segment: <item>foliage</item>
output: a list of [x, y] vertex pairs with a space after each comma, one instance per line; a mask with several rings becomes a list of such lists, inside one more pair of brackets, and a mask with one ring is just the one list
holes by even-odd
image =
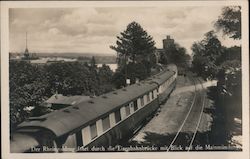
[[241, 79], [241, 62], [238, 60], [227, 60], [221, 64], [220, 69], [218, 76], [218, 85], [220, 88], [225, 90], [220, 91], [228, 95], [236, 97], [241, 98], [241, 86], [242, 88]]
[[180, 46], [180, 45], [176, 43], [168, 50], [166, 50], [167, 54], [169, 51], [169, 59], [170, 63], [174, 63], [178, 65], [179, 65], [186, 62], [187, 61], [185, 61], [188, 55], [186, 54], [186, 50], [185, 48]]
[[[142, 78], [143, 77], [145, 78], [150, 75], [151, 68], [155, 65], [156, 61], [154, 56], [155, 46], [154, 47], [155, 43], [152, 38], [137, 22], [133, 22], [129, 24], [128, 25], [126, 29], [126, 30], [120, 33], [121, 35], [116, 37], [118, 40], [116, 42], [117, 46], [110, 46], [111, 48], [117, 52], [118, 62], [118, 68], [119, 68], [114, 76], [113, 80], [118, 88], [126, 85], [126, 78], [130, 78], [131, 82], [134, 83], [136, 78], [138, 74], [143, 74]], [[129, 68], [132, 66], [141, 67], [145, 68], [147, 73], [144, 75], [145, 70], [139, 69], [139, 70], [143, 72], [138, 72], [138, 70]]]
[[187, 61], [190, 60], [191, 57], [188, 55], [185, 48], [181, 46], [177, 43], [170, 43], [164, 50], [164, 54], [163, 52], [160, 59], [160, 63], [164, 64], [173, 63], [177, 65], [177, 66], [186, 67], [187, 67]]
[[116, 51], [118, 55], [119, 63], [123, 63], [120, 61], [123, 61], [125, 57], [131, 60], [132, 60], [133, 63], [138, 62], [142, 60], [149, 60], [148, 57], [154, 52], [155, 48], [155, 43], [150, 35], [148, 35], [146, 31], [139, 24], [135, 22], [129, 23], [125, 31], [120, 33], [122, 35], [117, 37], [118, 40], [116, 42], [117, 46], [111, 46], [111, 50], [112, 49]]
[[101, 68], [99, 70], [99, 74], [98, 72], [99, 76], [99, 80], [101, 85], [104, 84], [110, 83], [110, 82], [112, 78], [113, 73], [109, 67], [108, 65], [103, 64]]
[[205, 36], [204, 40], [197, 42], [192, 45], [193, 57], [193, 70], [199, 75], [205, 79], [209, 78], [210, 79], [218, 78], [218, 83], [217, 83], [220, 93], [225, 93], [230, 96], [235, 95], [233, 97], [241, 95], [241, 47], [235, 46], [229, 48], [223, 47], [217, 37], [212, 32], [208, 32]]
[[96, 68], [97, 66], [96, 65], [96, 61], [94, 55], [91, 59], [90, 64], [92, 68]]
[[222, 56], [222, 60], [224, 60], [223, 62], [226, 60], [237, 60], [241, 61], [241, 47], [239, 46], [232, 46], [234, 47], [226, 48], [225, 49], [224, 54]]
[[[220, 59], [221, 64], [218, 75], [218, 87], [220, 91], [220, 93], [229, 95], [236, 99], [237, 96], [240, 100], [241, 98], [241, 90], [242, 86], [241, 81], [241, 47], [237, 46], [232, 46], [234, 47], [227, 48], [226, 47], [225, 52], [221, 57], [221, 61]], [[236, 39], [241, 39], [241, 7], [239, 6], [232, 6], [228, 7], [224, 7], [222, 10], [222, 14], [218, 19], [215, 24], [215, 26], [218, 30], [222, 30], [223, 34], [227, 35], [231, 38]]]
[[[146, 63], [129, 63], [127, 67], [128, 77], [130, 80], [131, 84], [135, 83], [137, 79], [138, 80], [142, 80], [146, 78], [150, 75], [150, 72], [146, 71], [148, 70], [147, 66], [149, 66], [144, 64]], [[123, 69], [118, 70], [114, 75], [112, 80], [116, 87], [117, 88], [121, 88], [126, 86], [126, 83], [124, 75], [125, 75], [125, 68], [121, 68]]]
[[218, 19], [215, 24], [215, 26], [218, 30], [222, 30], [222, 31], [226, 36], [227, 34], [230, 38], [237, 39], [241, 39], [241, 7], [239, 6], [230, 6], [228, 7], [224, 7], [222, 10], [222, 14]]
[[198, 75], [202, 75], [202, 74], [205, 69], [206, 63], [207, 61], [205, 55], [204, 57], [205, 48], [202, 42], [196, 42], [192, 45], [191, 49], [193, 53], [193, 59], [192, 63], [193, 65], [193, 69]]
[[159, 63], [166, 65], [171, 62], [168, 61], [168, 58], [165, 52], [164, 55], [162, 52], [159, 59]]
[[101, 91], [97, 94], [103, 94], [108, 92], [112, 90], [113, 89], [113, 85], [111, 84], [113, 73], [108, 65], [103, 64], [102, 67], [99, 68], [98, 76], [99, 86], [100, 86], [99, 91]]
[[9, 78], [10, 98], [10, 119], [12, 124], [12, 128], [13, 128], [17, 125], [16, 124], [20, 122], [30, 115], [30, 111], [25, 109], [26, 107], [31, 106], [39, 105], [44, 100], [44, 96], [49, 95], [48, 90], [48, 85], [44, 79], [43, 74], [43, 68], [40, 68], [36, 66], [32, 66], [32, 65], [26, 62], [20, 61], [22, 62], [10, 61], [9, 69], [10, 68]]
[[220, 65], [220, 61], [219, 60], [222, 54], [223, 54], [224, 48], [221, 44], [214, 31], [208, 31], [210, 32], [206, 33], [204, 38], [202, 41], [194, 43], [191, 48], [193, 52], [193, 67], [194, 71], [198, 73], [198, 75], [202, 76], [204, 79], [208, 78], [212, 79], [215, 78], [218, 72], [218, 66]]
[[119, 89], [126, 86], [125, 73], [125, 69], [123, 68], [118, 68], [118, 69], [114, 74], [112, 78], [112, 82], [115, 86], [115, 87]]
[[47, 65], [33, 65], [27, 62], [19, 61], [10, 61], [9, 65], [10, 67], [9, 86], [10, 84], [10, 117], [11, 129], [14, 129], [17, 124], [21, 122], [25, 119], [30, 116], [38, 116], [49, 111], [42, 105], [43, 102], [57, 92], [64, 95], [99, 95], [111, 91], [113, 88], [111, 81], [113, 73], [107, 65], [97, 68], [93, 57], [90, 65], [86, 63], [77, 62], [59, 63], [54, 63]]

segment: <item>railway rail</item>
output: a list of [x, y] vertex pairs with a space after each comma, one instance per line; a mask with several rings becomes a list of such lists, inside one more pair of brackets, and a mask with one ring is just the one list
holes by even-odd
[[[202, 83], [199, 79], [195, 80], [196, 79], [192, 78], [195, 88], [194, 96], [192, 100], [192, 103], [186, 116], [176, 134], [168, 147], [167, 152], [170, 151], [174, 150], [172, 147], [181, 145], [186, 148], [182, 149], [186, 151], [191, 151], [192, 149], [192, 147], [196, 139], [196, 137], [200, 123], [202, 118], [203, 112], [205, 105], [206, 94]], [[199, 112], [198, 119], [194, 114], [198, 114], [197, 112]], [[200, 86], [201, 86], [201, 90], [197, 88]], [[192, 125], [188, 124], [191, 123], [192, 123]], [[188, 133], [183, 133], [183, 132], [187, 132]]]

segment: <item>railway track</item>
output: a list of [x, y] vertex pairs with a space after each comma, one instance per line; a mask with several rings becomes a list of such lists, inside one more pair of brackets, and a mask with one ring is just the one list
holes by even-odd
[[193, 150], [193, 147], [199, 127], [202, 117], [203, 112], [205, 105], [206, 94], [204, 90], [204, 88], [201, 81], [197, 78], [197, 79], [192, 78], [194, 83], [195, 89], [195, 93], [193, 98], [192, 103], [186, 116], [176, 134], [168, 147], [167, 151], [176, 151], [175, 147], [181, 146], [183, 148], [178, 150], [184, 151], [182, 150], [189, 151]]

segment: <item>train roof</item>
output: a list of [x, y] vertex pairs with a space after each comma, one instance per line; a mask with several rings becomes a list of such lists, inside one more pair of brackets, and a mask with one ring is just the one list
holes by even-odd
[[46, 102], [46, 103], [57, 104], [69, 105], [73, 105], [79, 103], [83, 101], [85, 101], [90, 99], [89, 96], [82, 96], [78, 95], [70, 96], [64, 96], [61, 94], [55, 94], [49, 98]]
[[[147, 81], [142, 81], [142, 82], [128, 86], [124, 88], [114, 91], [108, 93], [94, 98], [88, 101], [84, 101], [78, 104], [59, 110], [53, 112], [48, 114], [42, 115], [44, 116], [30, 118], [19, 125], [17, 129], [37, 127], [50, 130], [57, 136], [60, 136], [70, 132], [76, 129], [81, 128], [94, 121], [105, 116], [110, 112], [113, 111], [121, 106], [126, 104], [148, 92], [153, 90], [153, 89], [157, 88], [157, 84], [153, 82]], [[161, 80], [164, 77], [160, 77]]]
[[148, 79], [149, 82], [149, 80], [158, 84], [159, 85], [160, 85], [166, 81], [168, 79], [176, 73], [173, 71], [166, 70], [164, 71], [160, 74], [156, 75], [151, 78]]

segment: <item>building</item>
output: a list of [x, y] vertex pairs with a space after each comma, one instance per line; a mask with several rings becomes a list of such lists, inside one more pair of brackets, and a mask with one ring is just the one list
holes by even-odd
[[33, 54], [29, 52], [28, 48], [27, 33], [26, 31], [26, 47], [22, 58], [20, 59], [25, 60], [29, 60], [27, 61], [31, 60], [40, 59], [35, 55], [37, 54]]
[[30, 57], [29, 51], [27, 45], [27, 31], [26, 33], [26, 47], [24, 52], [24, 56], [23, 59], [29, 59]]
[[174, 44], [174, 39], [171, 39], [169, 34], [168, 36], [167, 34], [166, 39], [163, 39], [163, 49], [166, 50], [172, 45]]
[[167, 34], [166, 39], [163, 39], [163, 48], [157, 48], [155, 52], [157, 60], [158, 63], [161, 59], [161, 62], [167, 64], [168, 62], [168, 51], [167, 51], [170, 46], [174, 45], [174, 41], [175, 43], [174, 39], [171, 38], [169, 34], [168, 36]]

